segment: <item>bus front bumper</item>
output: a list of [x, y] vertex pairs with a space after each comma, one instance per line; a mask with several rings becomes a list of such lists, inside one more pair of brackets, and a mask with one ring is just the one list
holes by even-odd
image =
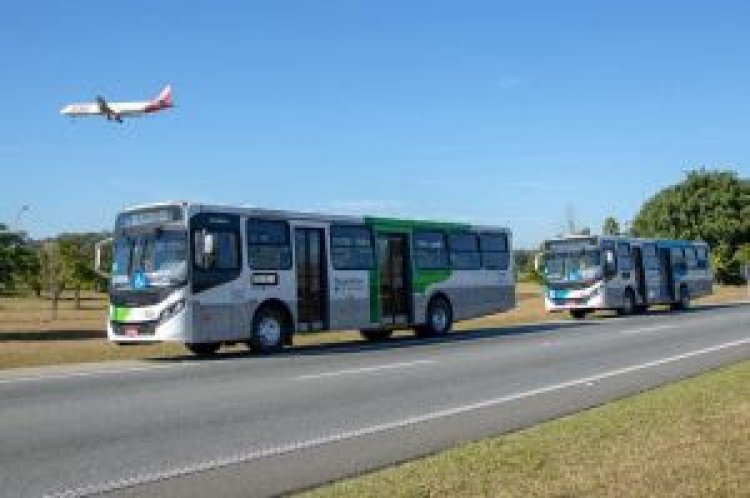
[[189, 342], [190, 334], [190, 324], [187, 318], [188, 314], [185, 308], [166, 319], [148, 320], [122, 321], [110, 319], [107, 324], [107, 335], [109, 340], [118, 344], [139, 344], [163, 342]]
[[604, 308], [604, 289], [602, 285], [597, 285], [591, 288], [573, 291], [545, 290], [545, 309], [549, 312], [560, 312], [579, 309], [587, 310]]

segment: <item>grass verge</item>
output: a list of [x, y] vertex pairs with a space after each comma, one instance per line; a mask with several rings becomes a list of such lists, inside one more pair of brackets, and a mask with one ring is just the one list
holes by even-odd
[[750, 361], [739, 364], [515, 433], [461, 446], [423, 459], [417, 460], [351, 480], [344, 481], [303, 494], [304, 498], [325, 498], [349, 496], [365, 497], [542, 496], [547, 497], [750, 496]]

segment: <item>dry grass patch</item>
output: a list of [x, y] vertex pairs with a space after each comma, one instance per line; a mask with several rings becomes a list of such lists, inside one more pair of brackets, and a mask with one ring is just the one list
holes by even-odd
[[483, 496], [514, 497], [539, 496], [549, 497], [750, 496], [750, 361], [512, 434], [480, 441], [355, 479], [345, 481], [304, 494], [306, 498], [351, 496], [364, 497], [424, 497]]
[[[0, 297], [0, 369], [70, 363], [95, 362], [119, 359], [143, 359], [180, 356], [186, 354], [186, 350], [179, 344], [161, 344], [120, 347], [106, 341], [105, 325], [107, 318], [107, 298], [104, 294], [83, 293], [82, 310], [75, 310], [72, 295], [66, 294], [60, 304], [57, 319], [52, 319], [51, 303], [47, 300], [27, 297]], [[517, 307], [510, 311], [456, 324], [457, 332], [483, 329], [507, 327], [524, 323], [532, 323], [563, 319], [568, 318], [567, 314], [549, 314], [544, 311], [540, 285], [522, 283], [517, 286]], [[357, 331], [337, 331], [312, 334], [300, 334], [295, 337], [295, 346], [305, 346], [357, 341], [362, 339]], [[717, 287], [715, 295], [700, 301], [713, 302], [741, 300], [746, 294], [746, 288]], [[412, 331], [398, 331], [395, 336], [412, 336]], [[612, 313], [597, 313], [594, 317], [602, 318]], [[243, 351], [243, 346], [227, 350], [231, 352]]]

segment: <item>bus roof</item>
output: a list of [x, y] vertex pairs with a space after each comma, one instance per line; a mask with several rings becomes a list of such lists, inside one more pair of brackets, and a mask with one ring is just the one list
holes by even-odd
[[648, 243], [653, 243], [661, 247], [674, 247], [697, 246], [708, 246], [707, 242], [700, 240], [693, 241], [674, 239], [655, 239], [636, 237], [632, 237], [620, 235], [616, 236], [596, 235], [573, 235], [544, 240], [545, 244], [549, 242], [556, 243], [569, 241], [572, 242], [590, 240], [597, 245], [604, 241], [622, 242], [643, 244]]
[[129, 212], [177, 206], [188, 208], [193, 212], [205, 212], [237, 214], [247, 216], [257, 216], [340, 223], [363, 224], [386, 226], [390, 225], [403, 227], [408, 225], [426, 227], [437, 229], [451, 229], [455, 230], [464, 229], [495, 231], [511, 232], [510, 228], [491, 225], [481, 225], [461, 222], [418, 219], [408, 219], [361, 215], [362, 216], [284, 210], [263, 208], [244, 205], [236, 206], [230, 205], [197, 203], [186, 201], [166, 201], [139, 205], [126, 208], [121, 212]]

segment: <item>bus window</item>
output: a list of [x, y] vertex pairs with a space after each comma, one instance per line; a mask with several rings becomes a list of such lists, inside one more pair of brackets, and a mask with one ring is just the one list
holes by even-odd
[[672, 267], [683, 272], [686, 268], [685, 263], [684, 253], [681, 248], [673, 248], [671, 251]]
[[369, 228], [362, 226], [343, 226], [331, 225], [331, 239], [332, 263], [334, 268], [338, 270], [370, 270], [373, 266], [373, 251], [372, 236]]
[[686, 264], [688, 269], [698, 269], [697, 262], [697, 256], [696, 251], [694, 247], [686, 247], [684, 250]]
[[477, 270], [481, 268], [481, 259], [477, 235], [470, 233], [462, 233], [460, 234], [450, 234], [448, 237], [449, 255], [452, 268], [462, 270]]
[[289, 231], [289, 227], [286, 221], [280, 220], [248, 219], [247, 224], [248, 261], [251, 268], [261, 270], [287, 270], [291, 268], [291, 251]]
[[632, 263], [632, 258], [630, 252], [630, 244], [624, 243], [618, 243], [617, 246], [618, 261], [619, 267], [621, 271], [626, 272], [632, 271], [633, 268]]
[[645, 244], [643, 247], [644, 266], [646, 270], [660, 270], [660, 265], [657, 253], [656, 246], [653, 244]]
[[510, 260], [507, 236], [504, 234], [495, 234], [485, 233], [480, 235], [480, 246], [482, 262], [485, 269], [494, 270], [507, 270], [509, 267], [509, 260]]
[[697, 269], [708, 269], [708, 251], [707, 247], [697, 247], [696, 249]]
[[[202, 231], [196, 231], [194, 236], [195, 252], [195, 266], [204, 270], [236, 270], [240, 267], [239, 258], [239, 246], [237, 234], [231, 231], [212, 229], [205, 229], [205, 233]], [[198, 246], [204, 244], [204, 238], [206, 234], [214, 238], [215, 253], [211, 254], [207, 254]]]
[[415, 257], [417, 267], [421, 269], [444, 269], [448, 268], [448, 258], [447, 254], [444, 234], [441, 232], [428, 232], [415, 232], [414, 237]]

